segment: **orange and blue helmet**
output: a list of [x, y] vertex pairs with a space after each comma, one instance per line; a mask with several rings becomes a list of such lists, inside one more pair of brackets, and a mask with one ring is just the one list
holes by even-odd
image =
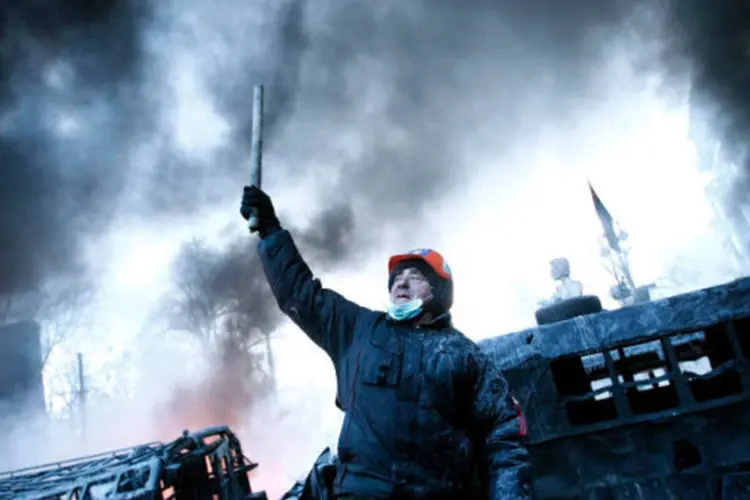
[[404, 269], [410, 267], [415, 267], [425, 275], [433, 290], [435, 306], [445, 311], [451, 308], [453, 301], [453, 279], [451, 269], [442, 255], [433, 249], [420, 248], [404, 253], [391, 256], [388, 261], [389, 289], [390, 289], [397, 274]]

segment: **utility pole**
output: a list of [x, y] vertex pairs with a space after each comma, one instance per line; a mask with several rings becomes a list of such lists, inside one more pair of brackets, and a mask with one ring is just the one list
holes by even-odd
[[85, 438], [86, 432], [86, 403], [87, 389], [85, 383], [83, 356], [80, 352], [76, 354], [77, 362], [77, 371], [78, 385], [77, 396], [79, 412], [81, 436]]

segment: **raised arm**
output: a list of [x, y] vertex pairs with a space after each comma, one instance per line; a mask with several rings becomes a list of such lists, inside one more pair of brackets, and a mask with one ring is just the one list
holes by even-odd
[[255, 187], [245, 187], [241, 212], [246, 219], [254, 208], [258, 216], [260, 241], [257, 246], [267, 280], [281, 310], [319, 346], [326, 351], [336, 364], [350, 345], [358, 316], [364, 309], [335, 292], [322, 287], [320, 280], [314, 278], [310, 269], [299, 252], [289, 232], [281, 227], [270, 199], [267, 194]]
[[468, 357], [467, 372], [474, 401], [472, 407], [472, 423], [481, 461], [487, 476], [488, 484], [487, 498], [491, 500], [512, 499], [531, 499], [531, 464], [526, 442], [526, 423], [519, 405], [511, 395], [506, 379], [491, 358], [477, 349]]

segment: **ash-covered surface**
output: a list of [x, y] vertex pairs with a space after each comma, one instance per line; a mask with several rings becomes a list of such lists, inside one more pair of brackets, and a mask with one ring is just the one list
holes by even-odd
[[535, 470], [535, 489], [538, 498], [612, 498], [613, 493], [625, 498], [748, 498], [747, 479], [738, 474], [750, 464], [750, 440], [746, 431], [750, 423], [750, 279], [746, 278], [734, 282], [636, 306], [576, 318], [485, 340], [480, 344], [498, 360], [526, 414]]
[[550, 359], [574, 353], [580, 353], [622, 343], [643, 341], [668, 331], [698, 330], [708, 325], [734, 317], [750, 316], [750, 278], [743, 278], [727, 284], [612, 311], [606, 311], [595, 315], [583, 316], [559, 323], [530, 328], [525, 330], [484, 340], [479, 343], [488, 351], [492, 353], [503, 368], [516, 366], [536, 357]]

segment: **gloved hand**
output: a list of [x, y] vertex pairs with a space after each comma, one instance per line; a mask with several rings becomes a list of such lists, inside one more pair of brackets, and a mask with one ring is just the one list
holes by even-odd
[[270, 198], [264, 191], [254, 186], [245, 186], [243, 190], [242, 205], [241, 203], [240, 213], [245, 220], [249, 219], [254, 210], [258, 218], [258, 232], [260, 237], [263, 238], [270, 234], [275, 230], [280, 229], [280, 223], [276, 215], [274, 207]]

